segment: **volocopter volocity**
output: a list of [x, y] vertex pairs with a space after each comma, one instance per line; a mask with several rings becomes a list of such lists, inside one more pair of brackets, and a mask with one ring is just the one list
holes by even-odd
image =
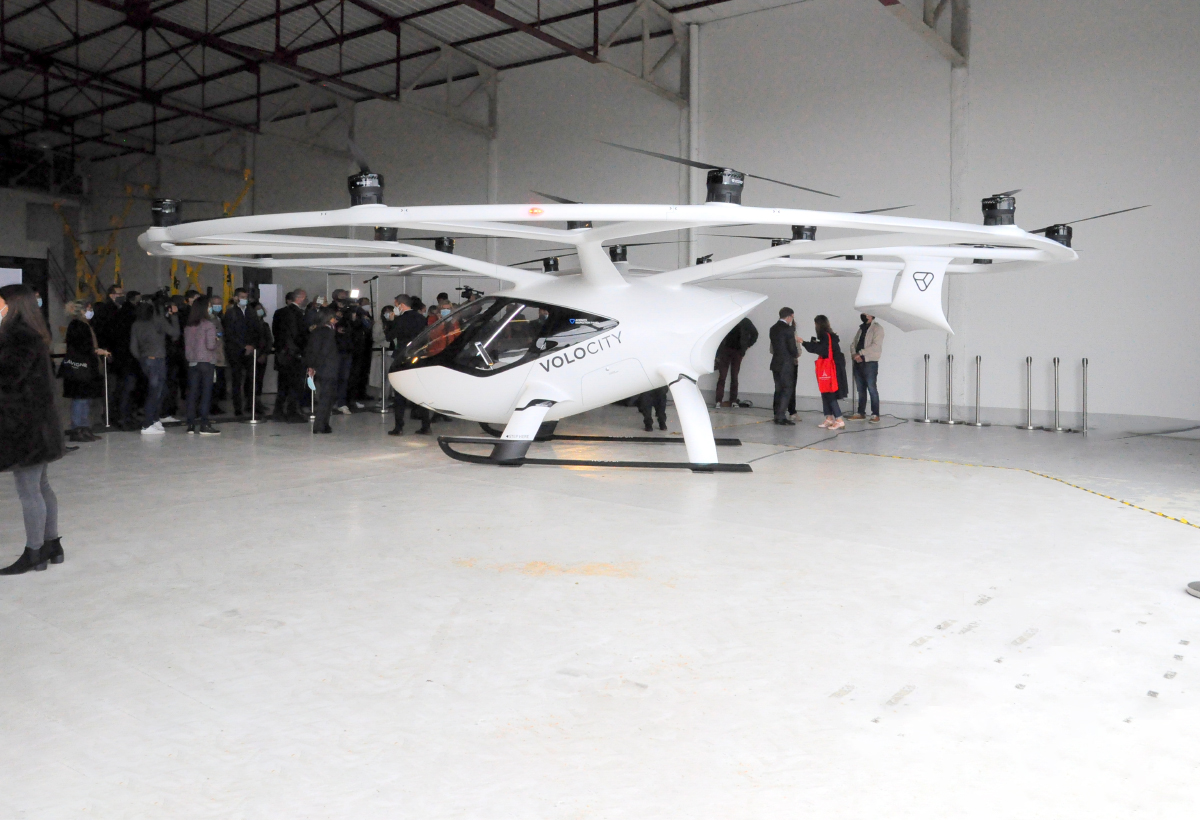
[[[758, 278], [860, 276], [854, 306], [906, 330], [929, 328], [952, 332], [942, 309], [942, 288], [948, 274], [978, 274], [1076, 260], [1066, 223], [1028, 233], [1015, 225], [1015, 191], [983, 199], [984, 225], [876, 214], [741, 206], [745, 175], [729, 168], [708, 168], [706, 205], [581, 204], [566, 203], [396, 207], [382, 205], [382, 177], [368, 172], [350, 176], [351, 207], [339, 210], [238, 217], [153, 227], [138, 238], [143, 248], [154, 255], [222, 265], [364, 273], [380, 272], [492, 277], [512, 287], [462, 306], [414, 339], [388, 376], [391, 386], [412, 401], [453, 418], [504, 427], [498, 438], [441, 437], [444, 451], [465, 460], [512, 465], [527, 463], [640, 463], [528, 459], [531, 442], [551, 438], [554, 422], [657, 387], [668, 386], [681, 423], [688, 461], [652, 464], [706, 470], [749, 470], [747, 465], [720, 463], [707, 407], [696, 382], [713, 369], [715, 351], [724, 335], [766, 297], [754, 292], [711, 284]], [[630, 268], [623, 241], [669, 231], [748, 225], [790, 229], [791, 239], [776, 239], [772, 246], [702, 264], [649, 273]], [[438, 250], [394, 238], [400, 229], [451, 235], [532, 240], [575, 249], [579, 270], [555, 273], [497, 264], [456, 254], [448, 242]], [[334, 227], [375, 228], [375, 240], [302, 235], [297, 231]], [[488, 457], [455, 452], [449, 445], [466, 442], [491, 444]], [[822, 229], [836, 229], [842, 237], [816, 238]]]

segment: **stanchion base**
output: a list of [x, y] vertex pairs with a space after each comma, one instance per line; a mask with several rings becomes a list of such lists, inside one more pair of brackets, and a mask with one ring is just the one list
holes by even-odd
[[939, 420], [936, 422], [940, 424], [951, 425], [964, 425], [967, 423], [959, 420], [948, 419], [944, 420]]
[[1038, 427], [1030, 425], [1018, 425], [1014, 429], [1032, 431], [1040, 429]]
[[252, 419], [245, 422], [251, 425], [258, 425], [264, 423], [264, 420], [258, 419]]
[[1080, 431], [1069, 428], [1054, 428], [1046, 426], [1036, 428], [1036, 429], [1047, 432], [1056, 433], [1076, 433]]
[[927, 418], [915, 418], [911, 420], [918, 423], [929, 424], [934, 423], [934, 420]]
[[967, 422], [967, 426], [977, 427], [990, 427], [991, 425], [990, 423], [976, 422], [968, 423]]

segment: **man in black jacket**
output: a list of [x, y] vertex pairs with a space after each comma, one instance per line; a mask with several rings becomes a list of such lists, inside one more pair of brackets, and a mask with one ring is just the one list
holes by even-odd
[[248, 407], [252, 390], [251, 380], [252, 364], [251, 356], [255, 348], [254, 331], [247, 314], [249, 295], [245, 288], [237, 288], [234, 293], [231, 301], [223, 313], [221, 318], [224, 330], [224, 344], [227, 364], [232, 382], [232, 397], [235, 416], [241, 416], [244, 408]]
[[303, 306], [308, 296], [302, 289], [287, 294], [284, 307], [276, 311], [272, 319], [275, 348], [275, 366], [278, 373], [277, 397], [273, 414], [274, 421], [307, 422], [307, 415], [301, 411], [309, 402], [305, 385], [305, 373], [303, 358], [307, 334]]
[[[426, 328], [426, 318], [418, 311], [413, 309], [413, 296], [402, 295], [395, 298], [396, 312], [394, 320], [389, 329], [389, 338], [395, 343], [395, 353], [393, 359], [393, 366], [403, 359], [405, 350], [408, 344]], [[423, 424], [417, 433], [427, 435], [431, 433], [429, 410], [410, 401], [398, 392], [394, 392], [393, 406], [395, 423], [388, 435], [401, 435], [403, 431], [405, 412], [410, 405], [413, 407], [413, 415]]]
[[330, 415], [337, 397], [339, 373], [339, 356], [336, 337], [337, 311], [331, 308], [322, 308], [316, 313], [317, 324], [308, 335], [304, 355], [304, 364], [307, 376], [315, 381], [317, 401], [313, 429], [314, 434], [328, 434], [333, 432], [329, 424]]
[[[738, 381], [741, 364], [746, 352], [758, 340], [758, 331], [749, 318], [745, 317], [727, 334], [718, 347], [714, 366], [718, 373], [715, 402], [718, 407], [738, 407], [742, 406], [738, 399]], [[727, 375], [729, 379], [729, 402], [722, 402]]]
[[771, 353], [770, 368], [773, 374], [774, 383], [773, 411], [775, 424], [792, 426], [796, 423], [786, 417], [790, 396], [794, 401], [797, 367], [799, 357], [794, 328], [794, 311], [788, 307], [782, 307], [779, 312], [779, 321], [772, 326], [769, 333]]

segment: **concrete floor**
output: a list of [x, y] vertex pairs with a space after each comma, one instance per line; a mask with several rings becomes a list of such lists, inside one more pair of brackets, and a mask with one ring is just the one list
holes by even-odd
[[[1081, 436], [907, 424], [830, 438], [812, 425], [778, 429], [759, 411], [720, 411], [714, 424], [748, 443], [721, 455], [754, 461], [753, 475], [531, 467], [498, 470], [448, 461], [429, 438], [387, 438], [378, 415], [334, 419], [337, 435], [312, 437], [304, 426], [227, 424], [220, 439], [113, 434], [54, 465], [68, 562], [47, 572], [0, 580], [0, 816], [7, 818], [765, 818], [1107, 818], [1191, 816], [1200, 775], [1200, 686], [1192, 683], [1200, 649], [1200, 602], [1181, 590], [1200, 575], [1200, 530], [1024, 471], [939, 463], [930, 459], [1033, 469], [1178, 517], [1200, 516], [1196, 438]], [[633, 410], [612, 408], [561, 424], [560, 431], [640, 435]], [[538, 445], [538, 452], [605, 458], [663, 458], [663, 448]], [[0, 544], [15, 558], [23, 537], [14, 491], [0, 495]], [[475, 434], [458, 422], [441, 431]]]

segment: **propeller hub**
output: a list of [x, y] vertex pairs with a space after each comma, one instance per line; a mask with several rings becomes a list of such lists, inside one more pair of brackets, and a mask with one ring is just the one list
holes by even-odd
[[398, 235], [398, 228], [394, 227], [375, 227], [374, 232], [374, 241], [387, 241], [392, 242], [397, 241]]
[[1069, 248], [1072, 247], [1073, 228], [1069, 225], [1065, 224], [1056, 224], [1046, 229], [1045, 236]]
[[434, 240], [434, 250], [443, 253], [454, 254], [455, 240], [451, 237], [441, 237]]
[[701, 257], [696, 258], [696, 265], [700, 265], [710, 263], [713, 261], [713, 254], [708, 254]]
[[708, 171], [707, 178], [707, 191], [706, 202], [711, 203], [715, 202], [719, 203], [740, 204], [745, 182], [745, 174], [727, 168], [719, 169], [715, 168]]
[[348, 188], [350, 195], [351, 206], [383, 204], [383, 195], [384, 179], [383, 175], [369, 172], [364, 172], [348, 176]]
[[594, 224], [590, 221], [567, 221], [567, 230], [587, 229], [591, 229]]
[[1015, 225], [1015, 197], [1010, 195], [995, 195], [982, 199], [982, 208], [985, 226], [1008, 225]]
[[151, 213], [152, 225], [156, 227], [167, 227], [179, 224], [182, 216], [181, 211], [183, 204], [181, 200], [162, 198], [152, 200], [151, 207]]
[[815, 241], [817, 228], [814, 226], [792, 225], [792, 241], [801, 240]]
[[559, 259], [556, 257], [550, 257], [542, 260], [544, 273], [553, 273], [559, 271]]
[[608, 251], [610, 259], [613, 263], [628, 261], [628, 254], [626, 245], [618, 245], [609, 246]]

